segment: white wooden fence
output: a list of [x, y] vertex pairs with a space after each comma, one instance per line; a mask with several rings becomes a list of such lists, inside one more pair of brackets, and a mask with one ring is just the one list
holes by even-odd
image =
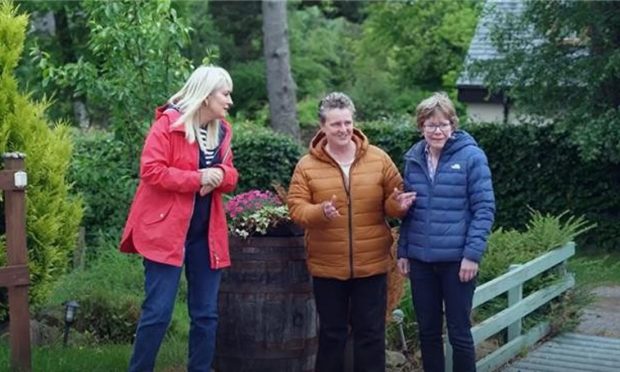
[[[490, 337], [507, 328], [507, 343], [477, 362], [477, 368], [479, 372], [493, 371], [536, 342], [550, 332], [549, 322], [541, 322], [532, 328], [526, 333], [522, 333], [522, 319], [526, 316], [572, 287], [575, 283], [573, 275], [567, 272], [565, 268], [567, 259], [575, 254], [575, 244], [571, 242], [561, 247], [549, 252], [523, 265], [513, 265], [509, 272], [482, 285], [476, 289], [473, 300], [473, 309], [498, 296], [507, 293], [508, 299], [508, 307], [471, 328], [474, 344], [478, 345]], [[548, 270], [559, 268], [560, 277], [557, 281], [523, 298], [523, 286], [525, 282]], [[445, 345], [446, 349], [446, 371], [452, 371], [452, 350], [446, 337]]]

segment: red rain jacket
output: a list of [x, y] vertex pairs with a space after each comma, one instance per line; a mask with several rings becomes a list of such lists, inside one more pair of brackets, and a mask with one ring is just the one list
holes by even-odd
[[[186, 236], [193, 211], [195, 194], [201, 189], [200, 176], [198, 169], [198, 142], [189, 144], [185, 137], [184, 125], [171, 126], [181, 116], [178, 111], [161, 107], [156, 110], [156, 120], [147, 136], [141, 157], [140, 168], [140, 180], [123, 233], [120, 250], [127, 253], [137, 253], [150, 260], [179, 267], [183, 265]], [[231, 149], [232, 129], [229, 123], [222, 121], [226, 131], [220, 150], [222, 163], [218, 165], [224, 172], [223, 180], [219, 187], [212, 191], [212, 201], [209, 224], [208, 238], [210, 253], [211, 268], [218, 269], [230, 266], [228, 232], [222, 194], [231, 192], [235, 189], [238, 179], [238, 173], [233, 164], [233, 155]]]

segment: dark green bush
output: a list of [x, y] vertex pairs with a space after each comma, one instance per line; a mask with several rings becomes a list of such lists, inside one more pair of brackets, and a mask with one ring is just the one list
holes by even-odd
[[[520, 228], [529, 221], [529, 207], [542, 212], [558, 215], [568, 210], [572, 215], [581, 216], [598, 226], [594, 229], [583, 234], [576, 240], [580, 246], [600, 250], [611, 250], [620, 248], [620, 230], [617, 226], [620, 220], [620, 165], [605, 161], [587, 162], [580, 157], [578, 148], [566, 134], [558, 131], [549, 126], [484, 124], [466, 124], [462, 127], [473, 135], [487, 154], [493, 176], [497, 208], [495, 227]], [[390, 119], [382, 121], [360, 124], [372, 143], [377, 144], [389, 153], [401, 170], [405, 151], [420, 137], [412, 122], [406, 119]]]
[[69, 176], [74, 185], [75, 190], [82, 194], [86, 205], [83, 223], [86, 228], [88, 244], [94, 243], [97, 236], [101, 234], [110, 235], [117, 235], [124, 224], [137, 183], [137, 175], [133, 165], [135, 160], [128, 159], [123, 143], [115, 139], [112, 133], [92, 130], [88, 132], [75, 131], [73, 136], [75, 149]]
[[275, 181], [287, 187], [295, 166], [301, 155], [302, 150], [299, 144], [291, 138], [284, 135], [274, 133], [272, 130], [248, 124], [235, 125], [235, 133], [233, 139], [234, 161], [240, 175], [239, 184], [236, 192], [242, 192], [251, 189], [271, 189], [271, 183]]
[[75, 270], [59, 280], [47, 305], [50, 309], [56, 307], [68, 300], [76, 300], [80, 306], [75, 325], [76, 330], [92, 334], [96, 340], [101, 341], [125, 343], [131, 342], [139, 316], [141, 303], [143, 295], [143, 272], [141, 262], [136, 255], [131, 256], [120, 253], [114, 249], [107, 248], [102, 250], [94, 262], [86, 269]]
[[540, 211], [556, 214], [569, 210], [571, 215], [582, 216], [587, 220], [597, 224], [596, 228], [580, 236], [577, 240], [580, 246], [609, 251], [620, 248], [620, 230], [618, 226], [620, 219], [620, 165], [604, 161], [585, 161], [580, 157], [578, 148], [570, 139], [568, 134], [557, 131], [549, 126], [537, 126], [531, 125], [509, 126], [485, 124], [468, 126], [467, 130], [476, 138], [488, 156], [494, 180], [497, 203], [496, 225], [508, 228], [516, 228], [523, 225], [529, 218], [528, 206]]
[[401, 171], [404, 167], [404, 155], [411, 145], [422, 138], [418, 131], [413, 130], [413, 125], [409, 118], [405, 117], [395, 117], [389, 119], [359, 123], [359, 127], [369, 139], [370, 143], [382, 149], [388, 153], [396, 165]]

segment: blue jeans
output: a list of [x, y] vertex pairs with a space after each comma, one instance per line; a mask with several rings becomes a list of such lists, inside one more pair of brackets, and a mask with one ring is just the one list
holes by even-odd
[[353, 356], [354, 372], [385, 372], [385, 319], [387, 290], [386, 285], [386, 274], [381, 274], [368, 277], [343, 280], [313, 277], [313, 283], [316, 306], [319, 317], [319, 346], [316, 361], [315, 372], [340, 372], [344, 371], [345, 348], [350, 324], [353, 334]]
[[[203, 371], [209, 372], [213, 360], [215, 349], [216, 331], [218, 318], [217, 305], [217, 299], [221, 275], [221, 270], [211, 270], [208, 248], [204, 246], [189, 245], [186, 250], [185, 259], [185, 272], [188, 285], [188, 310], [191, 321], [189, 339], [188, 371], [196, 372]], [[142, 306], [142, 311], [135, 338], [134, 348], [129, 367], [129, 372], [149, 372], [154, 370], [156, 357], [172, 316], [182, 268], [144, 259], [145, 283], [145, 299]]]
[[475, 279], [464, 283], [459, 280], [460, 262], [446, 262], [428, 263], [417, 260], [410, 259], [410, 276], [413, 302], [419, 329], [423, 366], [425, 372], [444, 372], [444, 353], [442, 339], [443, 317], [444, 307], [446, 317], [449, 340], [453, 350], [453, 371], [471, 372], [476, 370], [475, 350], [472, 337], [470, 316], [472, 307], [473, 294], [475, 289]]

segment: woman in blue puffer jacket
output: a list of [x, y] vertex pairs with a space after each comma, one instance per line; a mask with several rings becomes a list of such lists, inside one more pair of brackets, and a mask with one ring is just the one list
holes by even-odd
[[486, 155], [470, 134], [458, 129], [458, 120], [452, 102], [444, 93], [436, 93], [420, 103], [416, 110], [417, 125], [424, 137], [406, 153], [404, 175], [405, 191], [416, 191], [416, 200], [409, 210], [402, 223], [398, 248], [398, 266], [401, 273], [410, 276], [414, 307], [418, 323], [423, 365], [425, 372], [444, 372], [444, 354], [442, 342], [443, 314], [445, 309], [449, 339], [453, 349], [453, 361], [454, 371], [475, 371], [475, 351], [472, 338], [470, 316], [477, 272], [494, 219], [495, 203], [491, 175]]

